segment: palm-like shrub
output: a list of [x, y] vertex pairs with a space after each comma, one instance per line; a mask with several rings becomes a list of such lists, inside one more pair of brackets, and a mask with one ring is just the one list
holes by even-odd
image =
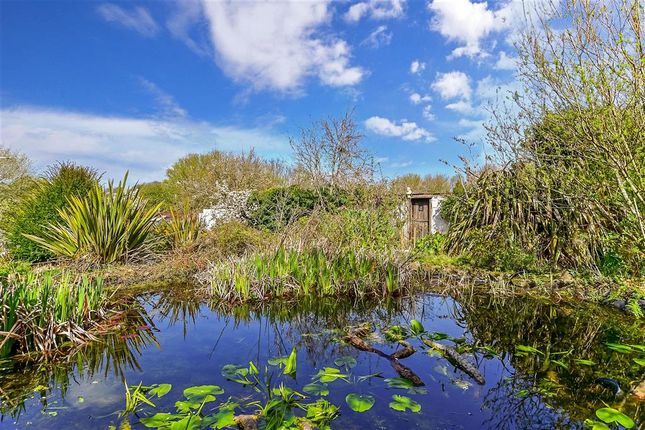
[[155, 217], [160, 206], [149, 207], [145, 199], [139, 196], [137, 187], [127, 187], [127, 172], [124, 179], [115, 186], [111, 180], [105, 190], [98, 184], [84, 197], [73, 196], [68, 201], [68, 206], [58, 211], [62, 221], [46, 226], [41, 236], [26, 235], [31, 239], [56, 255], [76, 259], [82, 259], [91, 263], [102, 264], [117, 262], [125, 262], [140, 254], [145, 247], [147, 238], [155, 224]]

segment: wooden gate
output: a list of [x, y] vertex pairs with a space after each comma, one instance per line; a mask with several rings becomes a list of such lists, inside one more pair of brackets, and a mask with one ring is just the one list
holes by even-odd
[[429, 198], [411, 198], [410, 217], [410, 236], [413, 243], [418, 239], [426, 235], [430, 232], [431, 213], [430, 200]]

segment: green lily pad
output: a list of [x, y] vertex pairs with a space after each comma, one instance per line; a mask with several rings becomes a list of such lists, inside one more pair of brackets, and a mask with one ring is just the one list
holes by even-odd
[[313, 395], [323, 396], [327, 396], [329, 394], [329, 390], [327, 386], [322, 384], [312, 383], [311, 383], [304, 386], [303, 389], [304, 392]]
[[351, 393], [346, 396], [346, 402], [351, 409], [356, 412], [365, 412], [369, 410], [374, 406], [375, 400], [374, 396], [367, 394], [361, 394]]
[[406, 396], [396, 395], [396, 394], [392, 396], [393, 401], [389, 403], [389, 407], [395, 410], [404, 412], [408, 409], [413, 412], [417, 413], [421, 411], [421, 405], [415, 401]]
[[148, 393], [152, 395], [156, 395], [158, 397], [162, 397], [168, 393], [171, 389], [173, 385], [165, 383], [163, 384], [154, 385], [152, 389], [150, 389]]
[[183, 393], [186, 399], [193, 401], [201, 401], [208, 396], [214, 396], [223, 394], [224, 390], [220, 387], [215, 385], [203, 385], [199, 386], [195, 386], [191, 387], [185, 389]]
[[315, 377], [321, 382], [332, 382], [338, 379], [342, 379], [347, 381], [347, 374], [343, 374], [339, 369], [330, 367], [325, 368], [320, 370]]
[[343, 357], [339, 357], [334, 360], [334, 364], [339, 367], [344, 366], [347, 368], [352, 368], [356, 366], [357, 365], [357, 361], [354, 357], [350, 356], [345, 356]]
[[617, 410], [612, 408], [607, 407], [596, 410], [596, 416], [604, 422], [609, 424], [613, 423], [617, 423], [627, 429], [631, 429], [635, 424], [633, 420], [626, 415], [621, 412]]

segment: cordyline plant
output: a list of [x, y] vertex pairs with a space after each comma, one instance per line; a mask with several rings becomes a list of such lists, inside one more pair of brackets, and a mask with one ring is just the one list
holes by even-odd
[[146, 200], [140, 197], [137, 187], [126, 187], [128, 173], [115, 187], [113, 181], [109, 181], [105, 190], [98, 183], [85, 197], [73, 197], [68, 200], [68, 206], [59, 211], [62, 221], [46, 227], [42, 236], [25, 235], [58, 256], [76, 259], [82, 259], [95, 264], [107, 264], [117, 262], [126, 262], [141, 252], [145, 247], [148, 236], [155, 224], [155, 217], [159, 209], [159, 205], [149, 208]]

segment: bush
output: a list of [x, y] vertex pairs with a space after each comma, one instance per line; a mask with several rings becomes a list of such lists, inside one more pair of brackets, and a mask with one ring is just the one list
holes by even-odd
[[255, 229], [236, 221], [233, 221], [228, 223], [219, 225], [201, 235], [197, 243], [200, 249], [208, 252], [211, 259], [219, 257], [240, 256], [248, 252], [256, 251], [264, 247], [272, 239], [265, 232], [261, 232]]
[[26, 236], [55, 255], [84, 260], [93, 263], [103, 264], [127, 260], [136, 255], [145, 246], [148, 235], [156, 224], [154, 218], [158, 211], [158, 206], [148, 208], [146, 201], [139, 196], [138, 189], [126, 186], [127, 172], [124, 179], [115, 187], [112, 181], [108, 182], [106, 191], [96, 182], [94, 187], [85, 197], [73, 196], [68, 200], [68, 206], [59, 211], [61, 221], [48, 224], [39, 236], [28, 235]]
[[3, 228], [6, 232], [6, 245], [10, 255], [14, 258], [33, 262], [44, 261], [54, 257], [54, 253], [29, 239], [25, 235], [39, 236], [43, 234], [44, 226], [61, 221], [59, 210], [66, 206], [68, 198], [84, 196], [94, 187], [98, 179], [97, 173], [92, 169], [68, 163], [61, 163], [49, 169], [45, 177], [29, 195], [19, 203], [14, 215], [8, 217]]
[[315, 208], [320, 207], [326, 209], [335, 209], [341, 206], [349, 204], [351, 200], [349, 193], [331, 188], [306, 189], [298, 186], [290, 186], [288, 187], [275, 187], [265, 191], [257, 191], [252, 193], [247, 203], [248, 209], [244, 212], [244, 217], [253, 227], [274, 231], [281, 229], [303, 217], [312, 213]]
[[537, 270], [537, 260], [534, 253], [527, 251], [525, 247], [518, 243], [508, 227], [499, 226], [487, 226], [471, 230], [468, 234], [467, 239], [470, 245], [469, 250], [465, 253], [473, 266], [491, 270], [506, 271], [533, 271]]
[[444, 252], [444, 248], [446, 240], [445, 234], [437, 233], [429, 234], [417, 240], [415, 244], [415, 251], [421, 253], [425, 255], [438, 255]]

